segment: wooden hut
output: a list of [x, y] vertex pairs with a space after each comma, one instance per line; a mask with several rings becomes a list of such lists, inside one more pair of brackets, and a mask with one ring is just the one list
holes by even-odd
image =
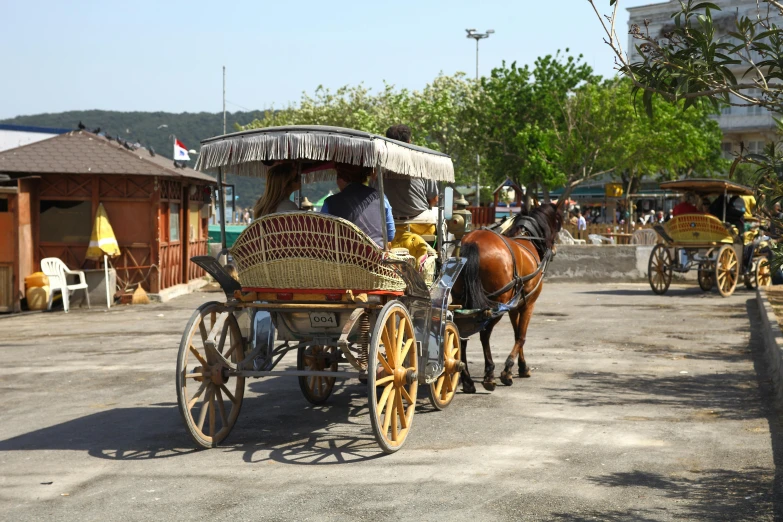
[[197, 267], [188, 261], [191, 256], [207, 254], [209, 204], [215, 180], [211, 177], [188, 168], [178, 168], [172, 160], [160, 157], [144, 148], [138, 148], [84, 131], [75, 131], [0, 153], [0, 198], [0, 285], [0, 310], [18, 310], [26, 276], [40, 269], [40, 259], [47, 257], [59, 257], [72, 269], [97, 268], [97, 263], [84, 259], [98, 206], [104, 204], [121, 250], [121, 255], [111, 261], [121, 288], [132, 288], [140, 284], [153, 294], [204, 275]]

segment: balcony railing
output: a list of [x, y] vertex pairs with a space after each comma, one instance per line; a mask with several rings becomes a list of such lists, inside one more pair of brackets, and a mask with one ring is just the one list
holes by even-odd
[[[718, 123], [722, 131], [763, 129], [762, 130], [775, 128], [775, 123], [773, 118], [774, 114], [766, 111], [761, 114], [720, 114], [713, 117]], [[745, 108], [735, 108], [739, 110], [745, 111]]]

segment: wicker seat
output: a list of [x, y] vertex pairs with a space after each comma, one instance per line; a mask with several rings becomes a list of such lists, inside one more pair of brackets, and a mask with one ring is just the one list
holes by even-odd
[[677, 243], [699, 243], [712, 242], [733, 243], [733, 238], [722, 222], [716, 217], [709, 214], [683, 214], [674, 217], [663, 225], [668, 235]]
[[327, 215], [302, 212], [289, 212], [265, 216], [255, 221], [242, 232], [230, 251], [237, 266], [239, 280], [244, 288], [297, 289], [336, 289], [370, 291], [403, 291], [406, 285], [393, 268], [385, 264], [383, 260], [395, 256], [382, 250], [361, 230], [347, 220]]

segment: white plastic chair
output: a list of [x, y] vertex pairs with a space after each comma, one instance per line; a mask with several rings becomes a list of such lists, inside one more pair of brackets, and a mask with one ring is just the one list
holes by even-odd
[[577, 244], [578, 245], [582, 245], [586, 244], [586, 241], [582, 239], [576, 239], [571, 235], [569, 231], [565, 229], [561, 229], [558, 233], [556, 242], [560, 244], [571, 245]]
[[[69, 310], [69, 291], [84, 290], [88, 308], [90, 308], [90, 304], [88, 286], [86, 282], [84, 271], [73, 270], [69, 270], [65, 264], [58, 258], [46, 258], [41, 260], [41, 270], [49, 279], [51, 293], [50, 294], [48, 309], [51, 309], [52, 303], [52, 298], [54, 291], [59, 290], [62, 295], [64, 310], [67, 314]], [[77, 275], [80, 281], [76, 284], [68, 284], [67, 275]]]

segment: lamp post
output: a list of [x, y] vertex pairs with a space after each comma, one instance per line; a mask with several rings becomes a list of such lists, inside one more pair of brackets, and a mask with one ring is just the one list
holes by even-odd
[[[476, 32], [476, 29], [466, 29], [467, 34], [467, 38], [473, 38], [476, 42], [476, 80], [478, 85], [479, 75], [479, 42], [481, 39], [485, 39], [495, 32], [493, 29], [486, 30], [485, 34]], [[480, 155], [477, 154], [476, 190], [476, 206], [480, 206]]]

